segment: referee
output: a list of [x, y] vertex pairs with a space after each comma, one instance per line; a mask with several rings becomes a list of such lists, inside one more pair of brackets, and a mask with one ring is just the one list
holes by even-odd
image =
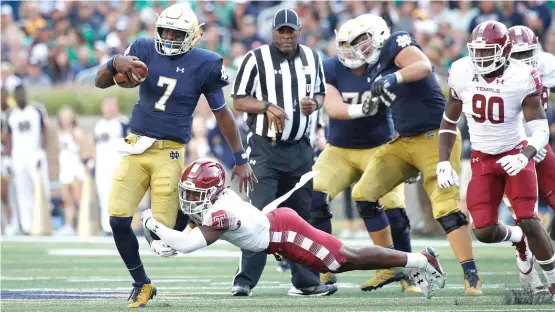
[[[252, 204], [260, 209], [292, 188], [302, 175], [310, 171], [313, 163], [313, 150], [310, 143], [310, 132], [314, 130], [313, 123], [317, 122], [317, 112], [322, 105], [326, 90], [326, 86], [321, 59], [316, 51], [297, 43], [300, 27], [299, 17], [294, 10], [282, 9], [275, 13], [273, 20], [273, 42], [250, 51], [245, 55], [232, 88], [232, 95], [235, 109], [246, 113], [247, 121], [250, 131], [247, 137], [247, 152], [258, 182], [249, 195]], [[266, 263], [267, 256], [262, 253], [255, 253], [243, 250], [238, 272], [233, 281], [232, 295], [237, 296], [249, 296], [258, 282]], [[313, 296], [332, 295], [337, 289], [335, 285], [321, 285], [318, 275], [297, 264], [291, 263], [292, 279], [293, 286], [287, 294], [298, 296]], [[283, 205], [294, 209], [305, 220], [309, 220], [312, 197], [312, 181], [294, 193]]]

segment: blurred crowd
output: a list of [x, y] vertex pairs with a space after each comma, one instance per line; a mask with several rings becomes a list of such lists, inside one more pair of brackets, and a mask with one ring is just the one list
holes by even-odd
[[[187, 1], [204, 24], [204, 35], [199, 46], [219, 53], [224, 57], [225, 63], [231, 73], [236, 69], [246, 51], [271, 41], [271, 17], [279, 7], [293, 7], [302, 19], [301, 43], [317, 49], [326, 56], [335, 56], [334, 31], [346, 20], [368, 12], [381, 15], [390, 25], [393, 31], [406, 30], [413, 34], [435, 66], [438, 77], [443, 80], [451, 63], [466, 53], [466, 40], [473, 27], [484, 20], [498, 20], [509, 26], [523, 24], [533, 29], [539, 36], [546, 51], [555, 53], [555, 32], [552, 25], [555, 2], [549, 1], [335, 1]], [[159, 13], [166, 7], [177, 1], [76, 1], [46, 0], [42, 1], [18, 1], [4, 2], [1, 8], [2, 83], [11, 75], [24, 79], [30, 87], [41, 87], [82, 81], [83, 76], [94, 74], [94, 67], [105, 62], [114, 54], [123, 52], [136, 38], [154, 35], [154, 24]]]

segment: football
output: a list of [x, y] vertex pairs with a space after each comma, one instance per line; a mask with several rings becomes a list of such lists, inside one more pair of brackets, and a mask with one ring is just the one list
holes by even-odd
[[115, 83], [119, 86], [125, 88], [133, 88], [137, 86], [145, 80], [148, 74], [148, 69], [147, 69], [145, 64], [139, 60], [135, 60], [135, 61], [144, 65], [146, 69], [142, 68], [138, 68], [138, 74], [140, 75], [139, 82], [138, 84], [129, 82], [127, 78], [124, 74], [120, 73], [116, 73], [113, 78]]

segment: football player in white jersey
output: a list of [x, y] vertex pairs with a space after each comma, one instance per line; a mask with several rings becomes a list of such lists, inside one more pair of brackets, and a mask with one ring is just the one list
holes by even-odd
[[64, 226], [56, 231], [53, 235], [60, 236], [70, 236], [75, 235], [75, 229], [74, 225], [76, 217], [75, 213], [80, 201], [83, 181], [85, 177], [85, 169], [81, 155], [83, 140], [83, 134], [81, 130], [77, 125], [76, 118], [71, 108], [67, 107], [63, 107], [58, 113], [58, 121], [60, 129], [58, 134], [59, 146], [59, 181], [61, 185], [61, 189], [64, 208]]
[[[449, 161], [456, 134], [456, 125], [461, 113], [465, 113], [468, 123], [472, 148], [471, 162], [472, 176], [468, 186], [467, 205], [474, 224], [474, 233], [479, 240], [486, 243], [495, 243], [510, 240], [520, 254], [526, 253], [527, 243], [541, 266], [548, 281], [553, 302], [555, 303], [555, 256], [547, 233], [540, 224], [534, 209], [538, 194], [534, 161], [529, 161], [547, 144], [549, 137], [549, 128], [540, 98], [543, 88], [539, 72], [531, 66], [515, 60], [509, 61], [512, 46], [507, 28], [501, 22], [487, 21], [478, 25], [472, 33], [471, 40], [468, 44], [469, 56], [456, 61], [451, 67], [449, 77], [449, 97], [441, 125], [439, 146], [440, 160], [437, 169], [439, 187], [446, 188], [458, 184], [458, 176]], [[498, 209], [505, 191], [511, 203], [519, 226], [506, 226], [498, 221]], [[523, 115], [532, 136], [526, 137], [522, 119]]]
[[[551, 54], [540, 51], [540, 46], [538, 38], [531, 29], [525, 26], [514, 26], [509, 29], [509, 36], [513, 45], [510, 58], [519, 60], [537, 69], [542, 77], [542, 82], [544, 87], [541, 96], [542, 106], [547, 113], [548, 106], [549, 88], [555, 87], [555, 57]], [[555, 155], [550, 145], [548, 143], [544, 148], [539, 150], [534, 157], [537, 175], [539, 195], [544, 199], [551, 208], [555, 210]], [[517, 253], [517, 263], [519, 267], [521, 287], [526, 290], [535, 294], [547, 292], [537, 272], [534, 267], [534, 258], [528, 249], [526, 254], [521, 254]], [[512, 210], [510, 203], [505, 196], [504, 200], [508, 207]], [[529, 129], [524, 125], [528, 136], [531, 134]], [[554, 240], [555, 232], [552, 228], [551, 237]]]
[[103, 99], [101, 107], [103, 118], [98, 121], [94, 127], [95, 149], [95, 180], [97, 193], [100, 204], [101, 229], [106, 234], [113, 232], [109, 222], [108, 201], [112, 183], [112, 178], [117, 168], [120, 158], [116, 146], [116, 144], [128, 134], [128, 119], [119, 114], [119, 105], [117, 99], [113, 97], [108, 97]]
[[18, 212], [19, 224], [14, 224], [10, 225], [16, 229], [15, 232], [20, 230], [24, 233], [29, 233], [31, 229], [34, 197], [33, 181], [33, 177], [37, 167], [40, 167], [41, 172], [42, 184], [49, 203], [50, 193], [48, 173], [48, 166], [45, 151], [47, 140], [47, 128], [45, 122], [46, 118], [44, 112], [35, 105], [28, 103], [24, 86], [20, 84], [14, 89], [14, 98], [17, 105], [10, 110], [7, 119], [8, 126], [7, 155], [11, 158], [13, 174], [13, 180], [15, 191]]
[[158, 236], [163, 244], [182, 253], [189, 253], [212, 244], [221, 238], [242, 249], [258, 252], [264, 252], [285, 258], [319, 272], [343, 272], [355, 270], [370, 270], [386, 268], [395, 268], [414, 279], [426, 297], [431, 298], [433, 287], [443, 288], [445, 281], [443, 271], [433, 248], [427, 247], [420, 253], [407, 253], [377, 246], [357, 249], [345, 245], [332, 235], [318, 230], [305, 221], [291, 208], [276, 208], [295, 191], [316, 175], [312, 172], [304, 175], [293, 189], [270, 204], [261, 211], [243, 200], [226, 186], [224, 169], [220, 164], [204, 159], [199, 159], [188, 166], [183, 172], [179, 186], [180, 208], [197, 226], [191, 230], [181, 232], [167, 227], [154, 218], [150, 210], [143, 211], [142, 218], [143, 226]]

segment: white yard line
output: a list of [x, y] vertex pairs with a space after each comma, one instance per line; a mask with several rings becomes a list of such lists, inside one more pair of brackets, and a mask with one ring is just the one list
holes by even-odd
[[[0, 243], [24, 242], [25, 243], [53, 243], [57, 244], [62, 243], [76, 243], [99, 244], [114, 244], [113, 237], [79, 237], [75, 236], [71, 237], [37, 236], [18, 236], [8, 237], [2, 236], [0, 239]], [[422, 247], [429, 246], [441, 248], [450, 247], [449, 242], [445, 239], [415, 239], [411, 241], [413, 247]], [[360, 247], [361, 246], [371, 246], [373, 245], [370, 239], [346, 239], [341, 241], [347, 245]], [[477, 241], [473, 241], [473, 247], [486, 247], [490, 248], [495, 247], [504, 247], [511, 246], [510, 242], [506, 242], [495, 244], [485, 244]], [[231, 246], [228, 242], [221, 240], [212, 245]], [[139, 236], [139, 242], [146, 244], [143, 239]]]

